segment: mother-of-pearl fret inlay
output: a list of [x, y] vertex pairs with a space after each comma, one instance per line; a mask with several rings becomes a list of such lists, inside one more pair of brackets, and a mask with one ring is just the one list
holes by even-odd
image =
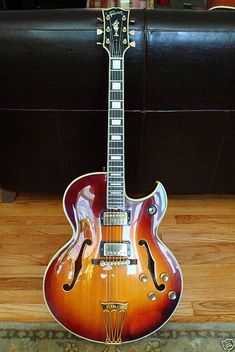
[[112, 209], [125, 209], [125, 181], [124, 158], [124, 85], [123, 58], [113, 58], [111, 57], [109, 65], [109, 94], [108, 129], [108, 144], [107, 167], [107, 208]]
[[121, 160], [121, 156], [119, 155], [111, 155], [111, 160]]
[[119, 70], [121, 69], [121, 60], [113, 59], [112, 62], [112, 69]]
[[112, 105], [111, 103], [112, 107], [112, 109], [120, 109], [121, 107], [121, 102], [119, 101], [112, 101]]
[[121, 90], [121, 83], [119, 82], [112, 82], [112, 90]]
[[111, 135], [111, 140], [116, 140], [120, 141], [121, 140], [121, 136], [119, 135]]
[[114, 125], [121, 125], [121, 120], [119, 119], [115, 120], [111, 120], [111, 124]]

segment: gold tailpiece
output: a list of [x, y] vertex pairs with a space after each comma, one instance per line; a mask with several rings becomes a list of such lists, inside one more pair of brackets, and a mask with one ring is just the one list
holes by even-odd
[[125, 321], [125, 317], [128, 305], [128, 303], [112, 302], [106, 302], [104, 303], [102, 302], [103, 315], [105, 328], [106, 332], [106, 339], [105, 343], [108, 344], [121, 344], [122, 342], [122, 334], [123, 326]]

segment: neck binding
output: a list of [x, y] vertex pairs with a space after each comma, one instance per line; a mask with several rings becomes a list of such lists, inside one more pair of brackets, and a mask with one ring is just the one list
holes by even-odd
[[124, 59], [119, 57], [110, 57], [109, 62], [109, 95], [108, 118], [108, 134], [107, 157], [107, 209], [124, 209], [125, 205], [125, 170], [124, 147]]

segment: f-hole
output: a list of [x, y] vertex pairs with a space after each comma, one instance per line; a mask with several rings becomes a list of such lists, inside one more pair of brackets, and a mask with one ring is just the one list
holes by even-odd
[[158, 291], [163, 291], [165, 289], [165, 285], [164, 284], [160, 284], [160, 286], [157, 282], [155, 272], [155, 263], [153, 259], [150, 251], [149, 248], [148, 244], [146, 240], [140, 240], [139, 243], [140, 246], [145, 246], [148, 257], [148, 269], [152, 277], [153, 282], [155, 286]]
[[85, 239], [83, 243], [79, 254], [75, 262], [75, 267], [73, 280], [71, 284], [65, 284], [63, 285], [63, 289], [68, 292], [69, 291], [71, 291], [75, 284], [79, 273], [82, 267], [82, 261], [81, 259], [84, 251], [84, 247], [87, 245], [91, 245], [92, 243], [93, 242], [89, 239]]

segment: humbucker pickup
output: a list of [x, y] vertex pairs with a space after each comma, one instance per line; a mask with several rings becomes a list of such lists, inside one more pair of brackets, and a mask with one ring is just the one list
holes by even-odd
[[107, 242], [101, 241], [100, 246], [100, 255], [103, 257], [115, 256], [116, 257], [129, 257], [131, 254], [131, 245], [129, 241], [119, 242]]
[[130, 211], [108, 211], [101, 214], [101, 225], [106, 226], [120, 226], [129, 225], [130, 223]]

